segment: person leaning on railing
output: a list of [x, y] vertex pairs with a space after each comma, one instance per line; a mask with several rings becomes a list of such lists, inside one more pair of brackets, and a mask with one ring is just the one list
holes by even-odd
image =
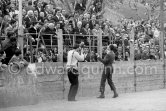
[[85, 56], [84, 62], [91, 62], [91, 53], [89, 49], [87, 48], [89, 47], [84, 47], [84, 58]]
[[15, 49], [15, 54], [14, 55], [9, 62], [9, 65], [17, 65], [20, 67], [18, 68], [23, 68], [27, 66], [28, 66], [28, 62], [27, 61], [23, 59], [21, 53], [22, 55], [21, 50], [17, 49], [16, 51]]
[[17, 38], [13, 35], [16, 33], [12, 32], [8, 32], [7, 34], [7, 38], [3, 41], [1, 43], [1, 50], [5, 52], [6, 54], [6, 58], [4, 60], [4, 64], [8, 65], [8, 64], [10, 60], [14, 54], [16, 49], [17, 49]]
[[77, 21], [77, 26], [74, 30], [74, 32], [76, 35], [76, 43], [79, 44], [80, 44], [80, 43], [85, 41], [84, 35], [86, 34], [83, 28], [82, 27], [82, 22], [80, 20], [78, 23]]
[[[52, 23], [48, 23], [48, 24], [42, 32], [42, 36], [45, 42], [45, 45], [50, 45], [51, 43], [50, 42], [52, 41], [49, 40], [52, 35], [52, 37], [56, 35], [57, 35], [56, 32], [57, 31], [55, 27], [55, 24], [51, 22]], [[53, 42], [54, 42], [54, 41], [53, 40]]]

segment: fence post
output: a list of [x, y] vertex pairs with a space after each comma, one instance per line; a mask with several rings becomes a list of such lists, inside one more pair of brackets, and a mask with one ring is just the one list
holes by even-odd
[[122, 38], [122, 43], [123, 55], [123, 60], [125, 60], [126, 53], [125, 49], [124, 38], [124, 34]]
[[102, 59], [102, 51], [103, 47], [102, 42], [102, 30], [100, 28], [97, 38], [98, 38], [97, 41], [98, 44], [97, 48], [97, 52], [100, 56]]
[[76, 34], [74, 34], [73, 37], [73, 47], [76, 43]]
[[23, 51], [23, 31], [22, 18], [22, 0], [19, 0], [19, 23], [18, 36], [19, 34], [18, 39], [18, 43], [19, 43], [22, 54], [22, 58], [23, 58], [23, 54], [24, 56]]
[[130, 33], [130, 60], [133, 64], [134, 74], [134, 89], [136, 93], [137, 89], [137, 85], [136, 78], [136, 73], [135, 68], [136, 70], [135, 56], [135, 50], [134, 46], [135, 36], [135, 31], [133, 27]]
[[164, 44], [165, 38], [164, 39], [165, 35], [164, 31], [165, 33], [164, 26], [164, 0], [160, 0], [160, 19], [159, 17], [160, 23], [160, 43], [159, 41], [160, 45], [161, 58], [163, 59], [161, 59], [163, 62], [163, 67], [164, 79], [163, 84], [164, 82], [164, 89], [165, 87], [166, 80], [165, 75], [166, 77], [165, 72], [165, 63], [166, 65], [165, 60], [165, 53]]
[[131, 39], [130, 44], [130, 61], [134, 61], [134, 40], [135, 42], [134, 38], [135, 34], [134, 33], [134, 28], [132, 28], [130, 35], [130, 41]]
[[63, 39], [62, 30], [60, 28], [57, 32], [58, 44], [58, 62], [63, 62]]
[[34, 62], [33, 59], [33, 53], [32, 48], [33, 50], [32, 45], [32, 37], [29, 38], [30, 46], [30, 57], [31, 55], [30, 62], [33, 63]]
[[53, 49], [53, 46], [52, 48], [53, 44], [53, 35], [51, 35], [51, 49]]

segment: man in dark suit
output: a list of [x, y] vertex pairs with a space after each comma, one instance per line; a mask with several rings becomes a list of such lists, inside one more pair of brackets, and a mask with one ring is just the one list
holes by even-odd
[[17, 41], [16, 37], [13, 37], [14, 33], [15, 32], [8, 32], [7, 34], [7, 38], [3, 41], [1, 42], [2, 48], [1, 50], [5, 52], [6, 53], [6, 57], [3, 62], [3, 64], [9, 65], [8, 64], [10, 60], [13, 56], [15, 53], [16, 48], [17, 50]]
[[85, 11], [86, 7], [86, 5], [87, 4], [83, 3], [83, 0], [79, 0], [76, 4], [75, 7], [75, 11], [76, 11], [80, 12], [78, 13], [81, 14]]
[[74, 33], [77, 34], [76, 37], [76, 43], [79, 44], [82, 42], [86, 42], [84, 41], [88, 38], [82, 35], [85, 35], [86, 33], [82, 27], [82, 22], [80, 20], [77, 24], [77, 28], [74, 29]]
[[91, 62], [91, 60], [89, 59], [91, 59], [90, 55], [91, 57], [89, 49], [87, 48], [89, 47], [85, 47], [84, 50], [84, 54], [85, 60], [84, 58], [85, 62]]
[[[56, 31], [57, 31], [55, 27], [55, 24], [53, 23], [49, 23], [47, 27], [46, 26], [45, 30], [43, 30], [42, 34], [43, 40], [44, 38], [45, 45], [50, 45], [51, 44], [51, 40], [50, 39], [52, 35], [53, 39], [56, 34], [57, 36]], [[54, 45], [54, 42], [57, 43], [57, 39], [54, 39], [53, 43]], [[57, 45], [56, 43], [55, 45]]]
[[28, 5], [25, 9], [27, 12], [31, 10], [34, 11], [36, 9], [32, 6], [32, 2], [30, 1], [29, 0]]
[[34, 25], [32, 24], [37, 22], [34, 16], [34, 14], [32, 10], [31, 10], [27, 12], [27, 15], [24, 19], [26, 27], [26, 28], [30, 28], [31, 25]]
[[96, 15], [92, 15], [91, 20], [89, 22], [89, 26], [91, 30], [94, 29], [96, 24], [98, 24], [98, 21], [96, 19]]
[[105, 90], [105, 86], [106, 78], [111, 89], [114, 93], [113, 99], [114, 98], [118, 97], [118, 93], [117, 92], [114, 84], [112, 80], [113, 68], [112, 64], [113, 64], [115, 59], [115, 55], [114, 53], [115, 47], [113, 45], [109, 45], [108, 47], [107, 45], [107, 53], [105, 57], [103, 58], [105, 59], [100, 58], [99, 54], [98, 56], [98, 60], [104, 64], [104, 68], [101, 80], [100, 86], [100, 90], [101, 94], [98, 98], [105, 98], [104, 92]]
[[33, 45], [36, 45], [37, 43], [37, 39], [41, 28], [41, 24], [37, 23], [36, 25], [36, 23], [32, 23], [31, 27], [29, 29], [28, 27], [28, 32], [29, 32], [33, 40]]
[[59, 23], [63, 22], [63, 19], [61, 15], [61, 11], [57, 11], [56, 16], [55, 14], [54, 18], [51, 18], [56, 22], [54, 23], [61, 22]]

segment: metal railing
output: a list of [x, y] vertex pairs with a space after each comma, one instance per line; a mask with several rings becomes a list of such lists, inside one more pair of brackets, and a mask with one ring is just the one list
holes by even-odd
[[[95, 53], [99, 53], [102, 54], [103, 52], [103, 48], [109, 44], [115, 44], [115, 37], [111, 35], [101, 35], [103, 34], [96, 35], [92, 35], [74, 34], [63, 34], [61, 31], [60, 33], [56, 35], [54, 34], [34, 33], [25, 33], [24, 36], [24, 45], [28, 46], [26, 50], [29, 51], [29, 49], [32, 57], [33, 51], [34, 48], [36, 52], [36, 56], [38, 54], [38, 50], [40, 45], [42, 44], [45, 48], [44, 49], [47, 55], [49, 55], [49, 51], [55, 49], [53, 48], [57, 48], [58, 50], [58, 52], [57, 52], [60, 57], [63, 57], [63, 53], [59, 53], [62, 52], [63, 52], [64, 48], [69, 47], [73, 47], [78, 41], [80, 44], [81, 40], [85, 42], [86, 48], [88, 48], [90, 52], [93, 51], [95, 51]], [[131, 47], [129, 42], [129, 46], [125, 46], [124, 39], [122, 37], [122, 43], [121, 50], [119, 47], [117, 52], [118, 54], [119, 52], [118, 57], [120, 60], [125, 60], [126, 56], [126, 54], [127, 50], [131, 50], [130, 49], [132, 46]], [[60, 38], [62, 39], [61, 43], [62, 43], [60, 48], [59, 43]], [[4, 40], [5, 36], [1, 36], [0, 39], [0, 40]], [[127, 52], [129, 53], [128, 56], [132, 55], [131, 54], [131, 51], [129, 51]], [[134, 52], [132, 53], [134, 53], [133, 55], [136, 53]], [[129, 49], [125, 48], [128, 47]], [[30, 59], [33, 60], [33, 58]], [[33, 38], [35, 39], [32, 39]]]

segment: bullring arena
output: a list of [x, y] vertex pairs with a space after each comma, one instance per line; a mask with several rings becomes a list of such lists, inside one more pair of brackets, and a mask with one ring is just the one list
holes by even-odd
[[[160, 8], [160, 12], [156, 11], [153, 14], [149, 12], [151, 16], [142, 12], [149, 9], [150, 6], [148, 0], [145, 2], [130, 0], [109, 1], [97, 0], [75, 0], [71, 1], [59, 0], [51, 0], [50, 2], [37, 0], [13, 1], [11, 4], [4, 0], [1, 3], [2, 17], [0, 18], [1, 28], [0, 35], [1, 39], [0, 56], [0, 111], [166, 111], [166, 83], [165, 40], [164, 23], [163, 0], [154, 2], [157, 3], [161, 2], [157, 8]], [[68, 101], [67, 97], [70, 87], [70, 83], [67, 74], [66, 64], [68, 51], [72, 50], [73, 46], [81, 42], [85, 43], [83, 47], [86, 58], [83, 62], [78, 62], [79, 82], [78, 94], [76, 95], [77, 101]], [[104, 58], [106, 50], [106, 45], [113, 44], [117, 49], [115, 53], [115, 61], [113, 64], [113, 73], [112, 78], [120, 97], [112, 98], [113, 94], [108, 85], [106, 85], [105, 98], [101, 99], [98, 98], [101, 78], [104, 69], [104, 65], [98, 61], [96, 56], [97, 54]], [[12, 53], [14, 57], [17, 55], [11, 52], [16, 50], [12, 48], [14, 47], [23, 53], [19, 53], [21, 58], [26, 61], [27, 65], [22, 65], [24, 61], [11, 63], [11, 59], [7, 65], [5, 60], [9, 58]], [[35, 22], [29, 22], [27, 18], [38, 18]], [[10, 42], [13, 35], [16, 41], [15, 45]], [[75, 7], [82, 2], [81, 9]], [[156, 13], [160, 15], [158, 18], [153, 17]], [[139, 9], [128, 9], [133, 7]], [[67, 16], [68, 12], [73, 14]], [[125, 13], [131, 10], [130, 14]], [[9, 8], [9, 12], [4, 10]], [[87, 5], [83, 8], [84, 3]], [[7, 51], [9, 47], [11, 50]]]

